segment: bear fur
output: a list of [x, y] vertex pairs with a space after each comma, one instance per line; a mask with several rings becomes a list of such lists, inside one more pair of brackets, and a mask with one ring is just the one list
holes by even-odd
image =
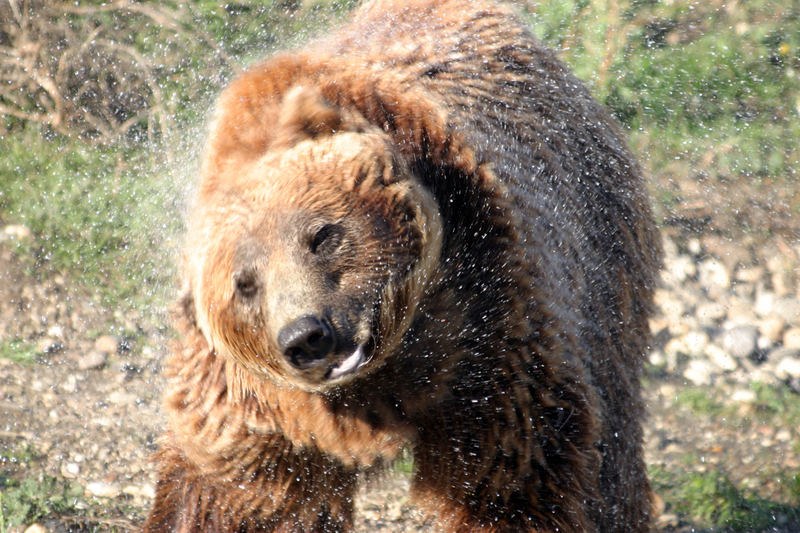
[[299, 50], [275, 56], [233, 80], [218, 102], [187, 237], [178, 325], [181, 337], [167, 366], [169, 427], [156, 458], [159, 475], [155, 502], [144, 531], [345, 531], [351, 528], [357, 482], [410, 450], [414, 457], [413, 502], [438, 520], [437, 530], [460, 532], [648, 531], [650, 494], [642, 452], [640, 373], [648, 343], [652, 288], [660, 259], [659, 241], [639, 170], [613, 121], [554, 55], [533, 39], [508, 4], [477, 0], [374, 0], [361, 7], [344, 30]]

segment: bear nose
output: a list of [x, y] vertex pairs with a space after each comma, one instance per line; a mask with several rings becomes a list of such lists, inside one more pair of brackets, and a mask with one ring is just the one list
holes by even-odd
[[332, 330], [326, 321], [313, 316], [304, 316], [281, 329], [277, 338], [279, 348], [287, 360], [295, 367], [301, 369], [309, 368], [316, 362], [326, 357], [333, 350], [335, 342]]

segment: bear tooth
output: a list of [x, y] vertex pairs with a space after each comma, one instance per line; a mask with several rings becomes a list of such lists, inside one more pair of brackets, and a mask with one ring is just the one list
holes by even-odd
[[341, 362], [339, 366], [333, 368], [330, 375], [330, 379], [335, 379], [351, 372], [361, 365], [365, 358], [364, 355], [363, 344], [358, 346], [356, 350], [351, 355]]

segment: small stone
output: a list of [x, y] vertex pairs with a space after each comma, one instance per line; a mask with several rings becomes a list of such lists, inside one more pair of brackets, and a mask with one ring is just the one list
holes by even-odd
[[793, 293], [795, 284], [795, 280], [792, 271], [781, 271], [779, 272], [775, 272], [772, 276], [772, 285], [773, 289], [778, 296], [786, 296]]
[[87, 484], [86, 489], [92, 496], [104, 498], [114, 498], [120, 494], [120, 489], [114, 485], [98, 481]]
[[756, 291], [756, 299], [754, 309], [756, 314], [762, 317], [770, 316], [773, 312], [775, 308], [776, 296], [774, 292], [761, 288]]
[[727, 317], [730, 322], [737, 325], [746, 325], [756, 323], [757, 318], [753, 311], [752, 301], [739, 298], [732, 298], [727, 309]]
[[756, 396], [755, 392], [749, 389], [738, 389], [733, 392], [731, 396], [731, 400], [738, 403], [754, 403], [756, 400]]
[[44, 526], [40, 524], [36, 523], [34, 523], [27, 527], [24, 531], [24, 533], [48, 533], [49, 530]]
[[673, 239], [665, 235], [663, 239], [663, 247], [664, 255], [668, 258], [674, 257], [679, 254], [678, 247]]
[[773, 348], [774, 342], [769, 338], [762, 335], [758, 337], [757, 343], [757, 347], [758, 351], [762, 352], [766, 352]]
[[757, 350], [758, 329], [754, 326], [735, 326], [724, 331], [722, 335], [722, 348], [735, 358], [742, 359], [750, 356]]
[[761, 266], [754, 266], [750, 267], [741, 267], [737, 270], [736, 275], [736, 279], [743, 282], [748, 283], [755, 283], [763, 279], [765, 274], [765, 269]]
[[700, 264], [699, 273], [699, 277], [701, 285], [709, 289], [728, 289], [731, 285], [731, 277], [726, 267], [720, 260], [713, 259], [707, 259]]
[[32, 234], [30, 229], [23, 225], [17, 224], [8, 224], [3, 229], [3, 233], [6, 237], [10, 239], [23, 240], [30, 238]]
[[77, 477], [80, 472], [80, 466], [74, 462], [70, 462], [63, 465], [61, 469], [61, 474], [65, 477], [69, 478], [73, 478]]
[[57, 324], [56, 324], [47, 329], [47, 336], [58, 338], [60, 339], [64, 337], [64, 328]]
[[792, 379], [796, 379], [800, 378], [800, 351], [791, 350], [786, 352], [790, 352], [775, 358], [778, 360], [775, 370], [775, 375], [781, 380]]
[[133, 485], [127, 485], [122, 489], [122, 493], [128, 495], [135, 497], [139, 497], [147, 499], [153, 499], [155, 496], [155, 489], [153, 485], [149, 484], [146, 484], [141, 486]]
[[738, 363], [730, 354], [718, 346], [713, 344], [710, 344], [705, 347], [705, 353], [713, 364], [722, 370], [730, 372], [738, 368]]
[[655, 349], [651, 351], [649, 355], [649, 363], [655, 367], [660, 368], [664, 368], [667, 364], [667, 360], [665, 354], [660, 350]]
[[78, 368], [82, 370], [98, 369], [104, 366], [108, 359], [108, 352], [96, 350], [92, 350], [78, 360]]
[[703, 353], [710, 340], [708, 334], [702, 331], [690, 331], [684, 338], [684, 343], [690, 355], [698, 355]]
[[786, 327], [786, 323], [780, 316], [772, 315], [763, 319], [758, 322], [758, 328], [760, 333], [774, 343], [782, 342], [783, 332]]
[[694, 359], [689, 362], [683, 374], [686, 379], [695, 385], [700, 386], [707, 386], [713, 383], [714, 370], [712, 366], [708, 361], [700, 359]]
[[783, 297], [774, 301], [772, 313], [779, 317], [787, 323], [792, 324], [800, 322], [800, 300], [793, 297]]
[[676, 284], [683, 283], [688, 279], [694, 277], [697, 273], [697, 267], [695, 261], [690, 257], [685, 255], [681, 255], [676, 257], [665, 265], [665, 269], [662, 275], [664, 279], [667, 283]]
[[783, 342], [784, 348], [793, 349], [800, 349], [800, 327], [792, 327], [784, 332], [783, 337]]
[[687, 241], [687, 250], [693, 255], [697, 256], [701, 254], [702, 250], [702, 245], [699, 239], [695, 238], [692, 238]]
[[119, 343], [118, 339], [109, 335], [102, 335], [95, 340], [94, 347], [96, 351], [103, 352], [110, 355], [116, 353], [119, 347]]
[[670, 291], [663, 289], [656, 289], [654, 296], [655, 305], [659, 308], [664, 315], [670, 318], [675, 319], [679, 318], [684, 315], [687, 309], [685, 304], [682, 300], [678, 298]]
[[722, 304], [718, 302], [710, 302], [698, 306], [696, 314], [701, 324], [708, 326], [718, 323], [726, 317], [727, 313], [726, 307]]
[[664, 347], [664, 351], [668, 358], [673, 357], [680, 355], [688, 355], [689, 351], [687, 347], [683, 338], [673, 338], [666, 343]]
[[120, 405], [133, 404], [136, 400], [136, 396], [130, 393], [125, 392], [117, 390], [111, 393], [108, 397], [108, 402], [113, 404]]

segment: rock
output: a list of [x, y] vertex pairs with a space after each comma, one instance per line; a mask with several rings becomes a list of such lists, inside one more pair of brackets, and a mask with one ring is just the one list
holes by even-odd
[[25, 240], [31, 238], [32, 234], [31, 230], [24, 225], [16, 224], [9, 224], [4, 227], [2, 232], [4, 239], [0, 239], [0, 241], [7, 239], [14, 240]]
[[758, 330], [755, 326], [741, 325], [743, 326], [735, 326], [724, 331], [721, 338], [722, 348], [735, 358], [742, 359], [750, 356], [755, 353], [757, 348]]
[[714, 369], [709, 361], [701, 359], [694, 359], [689, 361], [689, 363], [683, 374], [686, 379], [695, 385], [700, 386], [708, 386], [713, 383], [714, 375]]
[[656, 307], [660, 309], [663, 314], [667, 317], [674, 320], [678, 319], [686, 313], [687, 309], [685, 304], [681, 299], [677, 298], [673, 292], [668, 290], [658, 288], [654, 294], [654, 299]]
[[758, 322], [758, 328], [760, 333], [774, 343], [782, 342], [783, 336], [783, 332], [786, 327], [786, 322], [780, 317], [776, 315], [771, 315]]
[[78, 368], [81, 370], [86, 370], [102, 368], [106, 363], [108, 359], [108, 353], [103, 351], [93, 350], [83, 356], [78, 361]]
[[773, 289], [778, 296], [786, 296], [793, 293], [795, 285], [795, 279], [792, 271], [780, 271], [772, 274], [771, 280]]
[[132, 485], [127, 485], [122, 489], [122, 493], [130, 496], [143, 498], [148, 499], [153, 499], [155, 496], [155, 487], [151, 484], [146, 484], [142, 486]]
[[694, 355], [702, 354], [706, 348], [710, 340], [708, 334], [703, 331], [691, 331], [684, 336], [683, 341], [689, 354]]
[[118, 339], [109, 335], [102, 335], [95, 340], [94, 346], [95, 350], [100, 352], [104, 352], [109, 355], [116, 353], [118, 349], [120, 344]]
[[800, 300], [794, 297], [784, 297], [775, 300], [773, 304], [772, 316], [776, 316], [782, 319], [788, 324], [795, 324], [800, 323]]
[[783, 342], [784, 348], [791, 349], [800, 349], [800, 327], [792, 327], [784, 332], [783, 337]]
[[60, 339], [64, 337], [64, 328], [57, 324], [56, 324], [48, 328], [47, 333], [47, 337], [54, 337]]
[[766, 317], [772, 315], [775, 308], [776, 296], [774, 292], [764, 289], [763, 287], [759, 287], [756, 292], [756, 299], [754, 309], [756, 314], [762, 317]]
[[800, 379], [800, 350], [795, 350], [779, 349], [774, 353], [769, 355], [777, 361], [775, 368], [775, 374], [777, 378], [781, 380], [794, 379]]
[[687, 249], [692, 255], [697, 256], [701, 254], [703, 249], [700, 240], [696, 238], [692, 238], [687, 241]]
[[756, 283], [764, 278], [765, 274], [765, 268], [757, 264], [757, 266], [747, 267], [740, 267], [736, 272], [736, 280], [747, 283]]
[[62, 475], [67, 478], [76, 478], [80, 472], [80, 467], [77, 463], [72, 462], [62, 465], [60, 470]]
[[699, 305], [696, 311], [696, 314], [701, 324], [707, 326], [715, 325], [724, 319], [727, 315], [727, 310], [725, 306], [718, 302], [710, 302]]
[[708, 357], [711, 363], [712, 363], [721, 370], [729, 372], [737, 369], [739, 365], [733, 356], [718, 346], [713, 344], [710, 344], [705, 347], [705, 353]]
[[738, 298], [732, 298], [728, 305], [727, 316], [729, 322], [736, 325], [748, 325], [756, 322], [757, 318], [753, 310], [753, 306], [752, 301], [736, 297]]
[[756, 396], [755, 392], [749, 389], [738, 389], [733, 392], [731, 396], [731, 400], [738, 403], [754, 403], [756, 400]]
[[699, 280], [702, 286], [710, 291], [718, 292], [729, 289], [731, 285], [731, 277], [725, 265], [719, 259], [705, 259], [700, 265], [699, 270]]
[[697, 273], [697, 267], [694, 261], [691, 257], [684, 255], [680, 255], [666, 263], [664, 271], [662, 275], [668, 284], [676, 284], [685, 282], [688, 279], [694, 277]]
[[104, 498], [113, 498], [119, 495], [121, 491], [117, 486], [107, 483], [98, 481], [96, 482], [91, 482], [86, 485], [86, 489], [92, 496]]
[[27, 527], [24, 531], [24, 533], [48, 533], [48, 529], [42, 525], [37, 523], [34, 523]]

